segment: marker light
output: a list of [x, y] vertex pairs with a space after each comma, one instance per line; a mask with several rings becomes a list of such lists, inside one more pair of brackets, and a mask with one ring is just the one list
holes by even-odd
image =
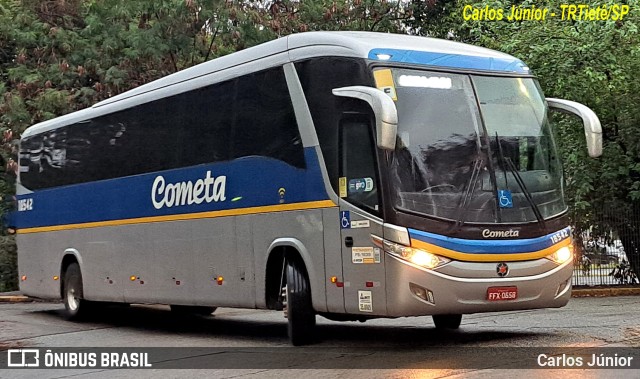
[[330, 279], [331, 283], [335, 284], [336, 282], [337, 284], [338, 279], [337, 281], [337, 276], [332, 276]]
[[26, 281], [27, 280], [27, 276], [25, 275], [24, 274], [21, 278], [22, 281]]
[[569, 246], [565, 246], [557, 250], [557, 251], [550, 255], [546, 257], [546, 258], [551, 260], [559, 264], [565, 263], [566, 262], [572, 258], [572, 252]]
[[134, 275], [130, 276], [130, 280], [133, 281], [137, 280], [136, 279], [136, 276], [132, 276]]
[[391, 59], [392, 56], [389, 54], [376, 54], [376, 57], [380, 60], [387, 60]]
[[224, 280], [223, 276], [219, 276], [215, 279], [217, 279], [217, 283], [218, 285], [222, 285]]
[[59, 279], [59, 276], [53, 276], [53, 280], [56, 281]]
[[389, 253], [413, 264], [429, 269], [434, 269], [451, 261], [448, 258], [442, 257], [423, 250], [409, 247], [384, 240], [384, 250]]

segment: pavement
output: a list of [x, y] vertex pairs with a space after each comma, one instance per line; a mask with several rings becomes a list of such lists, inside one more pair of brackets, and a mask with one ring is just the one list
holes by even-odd
[[[581, 286], [572, 288], [572, 297], [603, 297], [626, 296], [640, 296], [640, 286], [601, 286], [591, 287]], [[12, 303], [38, 301], [38, 299], [32, 298], [21, 294], [20, 291], [14, 291], [10, 292], [4, 292], [0, 293], [0, 303]]]
[[574, 287], [572, 290], [572, 297], [600, 297], [623, 296], [636, 296], [640, 295], [640, 286], [607, 286], [585, 287]]
[[36, 300], [23, 295], [18, 291], [13, 291], [11, 292], [4, 292], [0, 293], [0, 303], [7, 302], [11, 303], [24, 302], [28, 302]]

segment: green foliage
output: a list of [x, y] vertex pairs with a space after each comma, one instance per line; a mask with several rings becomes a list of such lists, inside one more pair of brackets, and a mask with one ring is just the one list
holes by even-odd
[[17, 251], [14, 238], [3, 236], [5, 237], [0, 237], [0, 292], [13, 291], [18, 290], [17, 254]]

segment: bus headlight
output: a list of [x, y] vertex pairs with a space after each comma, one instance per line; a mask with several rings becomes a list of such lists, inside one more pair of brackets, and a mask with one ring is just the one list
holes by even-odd
[[547, 259], [549, 259], [559, 264], [562, 264], [566, 262], [572, 258], [572, 252], [570, 246], [566, 246], [559, 249], [551, 255], [547, 256]]
[[436, 255], [423, 250], [405, 246], [388, 241], [384, 241], [384, 250], [393, 255], [409, 262], [415, 265], [430, 269], [433, 269], [451, 261], [447, 258]]

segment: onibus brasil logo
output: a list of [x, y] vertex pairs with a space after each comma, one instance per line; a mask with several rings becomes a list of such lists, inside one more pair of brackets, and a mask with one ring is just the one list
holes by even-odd
[[226, 176], [213, 177], [211, 171], [207, 171], [205, 177], [194, 181], [187, 181], [172, 183], [166, 183], [164, 176], [157, 176], [153, 183], [151, 191], [151, 199], [153, 204], [156, 209], [175, 207], [178, 206], [225, 201]]

